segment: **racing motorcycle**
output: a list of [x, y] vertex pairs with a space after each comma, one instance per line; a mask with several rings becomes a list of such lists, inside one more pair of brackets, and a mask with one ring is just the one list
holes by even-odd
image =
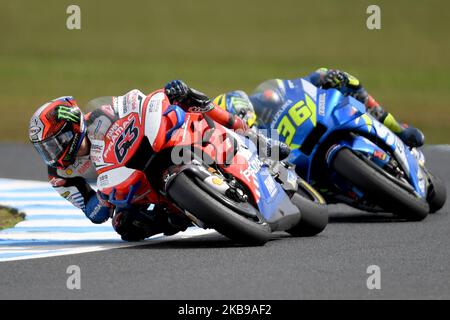
[[[426, 168], [424, 155], [420, 150], [407, 146], [389, 129], [366, 112], [365, 105], [350, 96], [345, 97], [336, 89], [320, 89], [303, 79], [292, 81], [270, 80], [260, 85], [251, 97], [262, 126], [274, 130], [280, 140], [288, 144], [293, 149], [288, 160], [296, 165], [297, 173], [319, 190], [328, 202], [344, 202], [354, 207], [368, 211], [388, 211], [408, 220], [415, 221], [424, 219], [429, 212], [433, 213], [442, 208], [446, 200], [446, 188], [444, 183]], [[279, 99], [265, 106], [257, 96], [272, 91]]]
[[267, 242], [275, 231], [286, 231], [295, 236], [312, 236], [321, 232], [328, 223], [328, 215], [324, 200], [314, 189], [297, 175], [293, 166], [283, 162], [260, 158], [255, 145], [251, 140], [215, 122], [204, 114], [187, 112], [178, 106], [171, 105], [164, 91], [160, 90], [148, 96], [138, 95], [126, 103], [119, 102], [119, 119], [112, 125], [101, 144], [99, 152], [102, 156], [101, 163], [97, 162], [98, 172], [97, 187], [117, 206], [130, 203], [138, 205], [155, 204], [164, 206], [170, 213], [189, 219], [191, 223], [201, 228], [212, 228], [232, 240], [242, 244], [262, 245]]

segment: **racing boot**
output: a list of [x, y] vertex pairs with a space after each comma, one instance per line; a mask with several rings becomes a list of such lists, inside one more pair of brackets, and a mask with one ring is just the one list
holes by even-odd
[[112, 221], [113, 226], [116, 232], [121, 235], [122, 240], [127, 241], [139, 241], [157, 234], [162, 233], [165, 235], [173, 235], [180, 231], [185, 231], [190, 224], [187, 220], [175, 216], [175, 214], [168, 215], [167, 211], [161, 206], [155, 205], [152, 210], [147, 210], [143, 207], [133, 207], [129, 209], [123, 209], [115, 214]]
[[384, 116], [382, 117], [381, 122], [398, 136], [404, 143], [410, 147], [421, 147], [424, 143], [425, 138], [423, 133], [418, 129], [414, 127], [403, 124], [400, 125], [396, 120], [390, 113], [386, 112]]
[[403, 124], [402, 126], [402, 130], [401, 132], [397, 134], [404, 143], [410, 147], [419, 147], [423, 146], [425, 138], [423, 133], [418, 129], [414, 127]]

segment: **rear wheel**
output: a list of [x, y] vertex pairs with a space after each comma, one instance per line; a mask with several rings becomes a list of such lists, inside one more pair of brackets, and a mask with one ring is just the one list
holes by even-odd
[[200, 181], [196, 181], [196, 178], [191, 178], [183, 173], [179, 173], [173, 180], [169, 188], [168, 193], [172, 200], [180, 207], [186, 210], [204, 223], [207, 227], [212, 228], [235, 242], [248, 245], [263, 245], [271, 238], [271, 231], [269, 225], [264, 221], [257, 221], [242, 215], [231, 209], [229, 205], [226, 205], [205, 191], [205, 187]]
[[370, 201], [388, 211], [412, 221], [419, 221], [424, 219], [427, 215], [430, 209], [428, 203], [424, 200], [419, 198], [410, 191], [401, 186], [401, 182], [396, 183], [393, 177], [388, 177], [388, 172], [382, 172], [382, 169], [371, 165], [367, 161], [360, 158], [350, 150], [345, 148], [337, 152], [332, 163], [333, 169], [340, 175], [352, 183], [357, 188], [366, 194]]

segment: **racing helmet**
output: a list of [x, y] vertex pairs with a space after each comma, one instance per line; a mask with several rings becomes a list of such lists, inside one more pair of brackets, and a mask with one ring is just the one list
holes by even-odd
[[213, 101], [216, 105], [232, 114], [236, 115], [243, 119], [247, 123], [248, 127], [252, 127], [256, 121], [256, 114], [254, 110], [253, 105], [248, 96], [245, 92], [240, 90], [236, 90], [228, 93], [217, 96]]
[[63, 169], [74, 163], [82, 142], [86, 134], [86, 127], [83, 115], [75, 100], [70, 96], [64, 96], [53, 100], [43, 105], [35, 112], [30, 121], [29, 130], [29, 139], [45, 163], [49, 166]]
[[282, 106], [285, 102], [283, 84], [282, 80], [276, 79], [272, 79], [264, 82], [257, 87], [251, 96], [251, 101], [258, 118], [258, 125], [262, 126], [266, 126], [270, 124], [274, 119], [275, 114]]

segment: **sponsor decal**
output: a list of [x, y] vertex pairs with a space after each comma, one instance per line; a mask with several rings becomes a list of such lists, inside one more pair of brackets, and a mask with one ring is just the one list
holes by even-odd
[[135, 116], [131, 115], [121, 124], [117, 122], [113, 123], [111, 127], [108, 131], [106, 135], [106, 137], [114, 143], [117, 139], [123, 132], [126, 127], [132, 122], [134, 123], [134, 117]]
[[30, 132], [29, 130], [30, 135], [37, 135], [42, 129], [40, 127], [34, 126], [30, 128]]
[[92, 162], [88, 160], [84, 162], [78, 170], [79, 173], [83, 175], [88, 171], [91, 166]]
[[116, 139], [118, 135], [120, 135], [123, 129], [117, 122], [115, 123], [113, 123], [111, 127], [108, 131], [106, 135], [107, 138], [112, 141], [115, 141], [115, 137]]
[[151, 97], [151, 98], [147, 103], [147, 108], [145, 116], [145, 136], [148, 138], [151, 145], [155, 142], [157, 136], [160, 128], [161, 122], [161, 118], [162, 105], [165, 98], [165, 93], [160, 92]]
[[125, 99], [123, 99], [122, 102], [122, 110], [123, 114], [127, 114], [128, 110], [128, 101]]
[[106, 149], [104, 153], [104, 158], [108, 158], [109, 153], [111, 150], [113, 145], [112, 141], [111, 143], [109, 143], [107, 148]]
[[76, 134], [74, 138], [70, 148], [67, 154], [64, 159], [68, 161], [70, 161], [72, 156], [74, 152], [76, 147], [77, 147], [79, 142], [80, 136], [79, 134]]
[[188, 108], [189, 113], [190, 112], [195, 112], [193, 113], [200, 112], [206, 112], [210, 111], [215, 107], [213, 103], [209, 103], [208, 105], [204, 106], [193, 106]]
[[124, 106], [124, 113], [128, 112], [138, 112], [140, 111], [142, 102], [144, 97], [139, 90], [132, 90], [132, 91], [125, 95], [124, 104], [126, 100], [126, 106]]
[[70, 195], [70, 192], [68, 191], [65, 192], [61, 194], [62, 197], [67, 199]]
[[384, 152], [377, 150], [375, 150], [373, 154], [374, 156], [375, 157], [383, 161], [386, 159], [386, 154]]
[[270, 196], [270, 197], [274, 197], [276, 195], [277, 191], [276, 185], [272, 177], [272, 176], [269, 175], [264, 181], [264, 184], [269, 192]]
[[98, 142], [96, 141], [92, 141], [91, 146], [91, 152], [101, 152], [102, 148], [103, 150], [103, 145], [100, 143], [103, 141], [98, 141]]
[[152, 98], [149, 102], [147, 110], [147, 112], [156, 112], [158, 110], [162, 103], [162, 99], [154, 98]]
[[79, 109], [78, 108], [63, 106], [65, 105], [62, 105], [58, 107], [57, 112], [57, 116], [59, 120], [63, 119], [64, 120], [75, 123], [79, 123], [81, 119], [81, 113]]
[[71, 169], [67, 169], [65, 172], [66, 174], [70, 176], [71, 175], [73, 174], [73, 170]]
[[219, 178], [215, 177], [213, 177], [212, 180], [213, 184], [217, 185], [221, 185], [223, 184], [223, 180]]
[[256, 179], [256, 173], [260, 171], [262, 163], [257, 156], [254, 157], [248, 161], [248, 168], [244, 169], [246, 170], [241, 171], [241, 173], [245, 178], [247, 181], [251, 182], [251, 179], [250, 179], [252, 176], [255, 181]]
[[108, 185], [109, 183], [109, 176], [107, 174], [103, 174], [98, 177], [98, 181], [99, 187], [104, 187]]
[[33, 142], [39, 141], [42, 134], [43, 128], [43, 126], [39, 119], [35, 116], [34, 116], [30, 122], [29, 134], [30, 138]]
[[104, 150], [104, 141], [100, 140], [92, 140], [91, 143], [90, 157], [91, 161], [95, 163], [95, 165], [99, 167], [105, 165], [103, 154]]
[[319, 99], [318, 110], [319, 115], [324, 116], [325, 114], [325, 99], [326, 95], [327, 94], [323, 93], [319, 95]]

